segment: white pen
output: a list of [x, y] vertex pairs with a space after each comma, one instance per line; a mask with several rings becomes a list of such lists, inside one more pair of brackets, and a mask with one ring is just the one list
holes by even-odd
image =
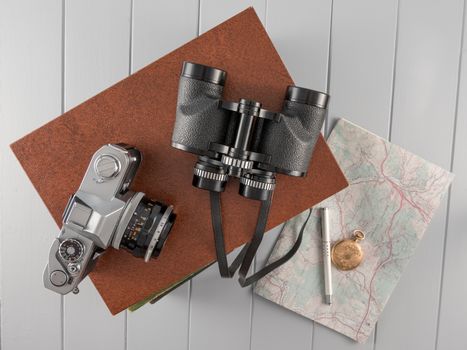
[[326, 304], [331, 305], [332, 303], [332, 285], [331, 262], [330, 236], [329, 229], [329, 208], [321, 208], [321, 219], [322, 241], [323, 262], [324, 276], [325, 296], [325, 300]]

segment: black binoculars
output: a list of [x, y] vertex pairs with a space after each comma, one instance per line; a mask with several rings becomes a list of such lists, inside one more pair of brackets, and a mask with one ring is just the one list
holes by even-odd
[[324, 93], [290, 85], [286, 91], [283, 108], [281, 112], [273, 112], [263, 109], [260, 102], [244, 99], [235, 102], [223, 101], [222, 95], [226, 77], [226, 71], [215, 68], [184, 61], [179, 86], [176, 119], [172, 140], [173, 147], [199, 155], [199, 159], [194, 170], [193, 186], [217, 192], [223, 192], [229, 176], [240, 177], [240, 194], [250, 199], [267, 200], [271, 195], [275, 186], [275, 172], [293, 176], [305, 176], [307, 172], [314, 147], [325, 119], [329, 96]]
[[[278, 112], [269, 111], [263, 108], [260, 102], [242, 98], [237, 102], [223, 101], [222, 96], [227, 73], [219, 69], [189, 62], [184, 62], [179, 84], [176, 120], [172, 138], [172, 146], [198, 155], [198, 161], [194, 168], [193, 186], [210, 191], [211, 215], [217, 258], [221, 276], [231, 278], [239, 267], [239, 282], [242, 287], [249, 285], [290, 259], [299, 248], [304, 230], [300, 231], [296, 242], [287, 254], [248, 277], [247, 275], [264, 233], [276, 182], [275, 173], [281, 173], [292, 176], [305, 176], [307, 172], [314, 147], [325, 119], [329, 97], [324, 93], [294, 86], [287, 88], [282, 110]], [[227, 260], [222, 226], [220, 193], [224, 191], [229, 176], [239, 177], [240, 181], [239, 193], [244, 197], [261, 201], [257, 225], [250, 242], [245, 245], [229, 267]]]

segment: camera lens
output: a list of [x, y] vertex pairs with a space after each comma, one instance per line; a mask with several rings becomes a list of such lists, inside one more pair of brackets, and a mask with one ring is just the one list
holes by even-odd
[[173, 207], [159, 202], [153, 201], [147, 197], [143, 196], [133, 212], [124, 232], [119, 246], [128, 250], [136, 257], [143, 257], [146, 262], [152, 257], [156, 258], [160, 253], [169, 234], [174, 222], [176, 216], [173, 212]]

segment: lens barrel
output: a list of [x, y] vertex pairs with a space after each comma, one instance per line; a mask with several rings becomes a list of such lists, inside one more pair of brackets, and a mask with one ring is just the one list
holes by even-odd
[[227, 112], [219, 107], [220, 101], [222, 97], [224, 85], [227, 73], [219, 69], [189, 62], [184, 62], [179, 82], [175, 123], [172, 136], [172, 147], [199, 155], [206, 155], [210, 153], [210, 143], [224, 143], [224, 142], [230, 119]]
[[288, 86], [285, 99], [292, 102], [296, 102], [325, 109], [326, 109], [329, 101], [329, 95], [322, 92], [295, 86]]
[[229, 176], [225, 168], [221, 162], [215, 160], [205, 156], [200, 156], [199, 159], [194, 168], [194, 174], [193, 178], [192, 185], [198, 188], [218, 192], [223, 192], [225, 188]]
[[144, 257], [146, 262], [152, 257], [156, 258], [160, 253], [175, 221], [176, 215], [172, 212], [173, 208], [160, 202], [154, 201], [144, 196], [138, 204], [131, 217], [126, 227], [119, 246], [131, 252], [134, 257]]
[[183, 64], [181, 76], [185, 77], [204, 81], [212, 83], [219, 85], [224, 85], [226, 77], [226, 72], [222, 70], [216, 68], [194, 63], [185, 61]]
[[264, 201], [270, 199], [274, 191], [276, 183], [274, 173], [271, 172], [254, 169], [251, 173], [247, 173], [240, 178], [239, 194], [247, 198], [251, 199]]
[[329, 95], [321, 92], [295, 86], [289, 86], [286, 93], [282, 110], [280, 113], [281, 118], [279, 123], [269, 120], [265, 121], [262, 131], [261, 140], [258, 144], [258, 153], [269, 154], [271, 158], [269, 162], [263, 162], [259, 165], [261, 169], [282, 173], [291, 176], [306, 176], [315, 144], [319, 137], [321, 129], [327, 114], [327, 107], [329, 103]]

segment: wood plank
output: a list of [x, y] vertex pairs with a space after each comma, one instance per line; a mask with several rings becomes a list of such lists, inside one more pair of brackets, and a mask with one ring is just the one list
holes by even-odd
[[176, 350], [188, 348], [189, 318], [190, 283], [187, 282], [176, 289], [153, 305], [149, 304], [133, 312], [128, 311], [127, 330], [127, 350], [135, 350], [161, 346], [165, 350]]
[[130, 28], [131, 10], [131, 0], [123, 0], [113, 1], [109, 0], [97, 1], [84, 0], [86, 1], [74, 1], [66, 2], [65, 11], [65, 83], [65, 105], [67, 111], [127, 76], [129, 71]]
[[198, 12], [199, 4], [198, 0], [193, 0], [175, 1], [169, 2], [161, 0], [134, 0], [133, 11], [133, 30], [132, 47], [133, 51], [132, 62], [132, 72], [135, 72], [143, 67], [175, 49], [196, 36], [198, 32]]
[[[251, 287], [241, 288], [237, 281], [237, 277], [230, 279], [224, 279], [220, 277], [217, 264], [214, 264], [193, 279], [191, 286], [189, 348], [193, 350], [201, 350], [218, 349], [221, 343], [223, 349], [248, 349], [250, 344], [252, 291]], [[249, 6], [253, 6], [264, 24], [265, 2], [256, 0], [252, 1], [221, 2], [214, 0], [202, 0], [200, 4], [200, 11], [199, 26], [201, 34]], [[235, 257], [239, 250], [237, 249], [229, 255], [230, 262]], [[245, 200], [240, 195], [238, 200]]]
[[[238, 283], [236, 275], [233, 279], [225, 279], [220, 277], [217, 263], [213, 264], [192, 280], [190, 308], [189, 350], [195, 350], [200, 349], [205, 350], [218, 349], [221, 343], [224, 350], [249, 349], [250, 340], [251, 303], [252, 297], [251, 287], [242, 288]], [[228, 255], [229, 264], [239, 252], [240, 247]]]
[[448, 217], [446, 243], [444, 255], [444, 262], [438, 330], [437, 349], [461, 350], [467, 348], [467, 339], [465, 315], [467, 315], [467, 280], [463, 277], [467, 276], [467, 218], [466, 214], [467, 202], [467, 164], [466, 160], [467, 140], [467, 30], [465, 24], [466, 8], [464, 8], [464, 30], [462, 58], [460, 72], [460, 82], [457, 100], [458, 105], [452, 169], [456, 176], [451, 189]]
[[253, 6], [260, 20], [264, 23], [266, 8], [266, 0], [239, 0], [235, 1], [217, 0], [200, 0], [199, 25], [199, 31], [201, 34], [240, 12], [247, 8]]
[[[329, 43], [331, 12], [331, 2], [323, 0], [310, 2], [310, 1], [295, 0], [286, 2], [277, 0], [268, 1], [267, 9], [266, 26], [268, 33], [297, 85], [322, 91], [327, 91], [327, 82]], [[301, 316], [283, 308], [255, 295], [253, 301], [252, 330], [252, 349], [282, 349], [294, 343], [294, 349], [310, 349], [312, 345], [313, 322]], [[280, 230], [276, 230], [266, 236], [258, 252], [257, 267], [263, 267]]]
[[[147, 0], [134, 0], [133, 12], [132, 63], [132, 70], [135, 71], [156, 60], [197, 35], [198, 27], [198, 1], [171, 2]], [[188, 348], [190, 286], [191, 282], [187, 282], [163, 298], [153, 305], [147, 305], [135, 312], [128, 312], [127, 329], [127, 350], [146, 348], [150, 344], [163, 344], [164, 350]]]
[[6, 350], [40, 348], [53, 350], [61, 348], [61, 297], [43, 288], [42, 274], [48, 257], [48, 252], [52, 241], [57, 232], [57, 228], [50, 215], [8, 146], [13, 141], [60, 114], [61, 108], [61, 35], [62, 13], [61, 2], [52, 0], [39, 1], [0, 1], [0, 144], [1, 148], [0, 187], [0, 216], [1, 250], [0, 254], [1, 280], [1, 348]]
[[79, 284], [80, 293], [77, 295], [68, 295], [64, 297], [64, 349], [68, 350], [91, 349], [125, 349], [125, 320], [126, 316], [125, 311], [113, 317], [108, 309], [89, 278], [87, 278]]
[[333, 18], [330, 77], [330, 94], [331, 94], [328, 131], [330, 131], [337, 119], [343, 117], [383, 137], [389, 138], [389, 130], [391, 109], [397, 14], [397, 0], [386, 0], [376, 3], [370, 0], [359, 0], [350, 2], [341, 0], [334, 0]]
[[268, 0], [266, 24], [267, 31], [293, 79], [296, 85], [325, 92], [327, 91], [328, 60], [329, 48], [331, 13], [331, 2], [326, 0], [309, 1], [303, 0], [292, 0], [287, 2], [279, 0]]
[[[455, 113], [463, 5], [463, 1], [418, 1], [400, 2], [393, 110], [393, 120], [391, 133], [392, 141], [425, 158], [449, 170]], [[446, 217], [446, 201], [444, 199], [415, 255], [405, 271], [378, 324], [376, 350], [405, 348], [424, 349], [434, 349], [437, 327], [437, 321]]]
[[[333, 4], [333, 15], [331, 43], [330, 92], [331, 96], [329, 117], [327, 130], [330, 131], [338, 118], [344, 117], [369, 130], [384, 137], [389, 137], [389, 130], [391, 111], [394, 58], [396, 35], [397, 11], [397, 0], [387, 0], [376, 3], [369, 0], [360, 0], [351, 2], [340, 0], [335, 0]], [[323, 326], [315, 323], [313, 350], [332, 348], [339, 349], [372, 349], [374, 342], [374, 331], [365, 344], [360, 344]]]
[[[65, 109], [67, 110], [80, 103], [128, 75], [129, 65], [131, 0], [105, 0], [97, 2], [90, 0], [78, 1], [66, 2], [65, 7]], [[90, 348], [102, 348], [125, 349], [125, 322], [126, 314], [122, 313], [116, 316], [112, 316], [88, 278], [80, 284], [80, 294], [65, 296], [64, 309], [64, 347], [68, 350]]]

